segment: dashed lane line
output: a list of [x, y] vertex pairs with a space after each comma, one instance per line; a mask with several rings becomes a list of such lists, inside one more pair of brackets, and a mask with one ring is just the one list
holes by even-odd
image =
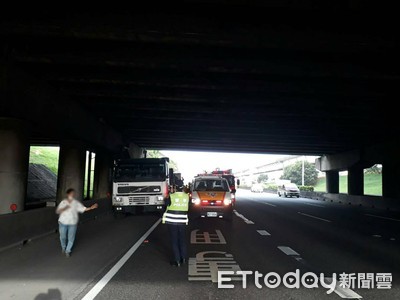
[[254, 224], [254, 222], [248, 219], [241, 214], [239, 213], [235, 210], [232, 211], [236, 214], [235, 215], [244, 220], [245, 223], [250, 225]]
[[298, 212], [298, 214], [312, 218], [322, 221], [327, 222], [332, 222], [329, 220], [325, 219], [311, 215], [300, 212]]
[[257, 230], [258, 233], [263, 236], [270, 236], [271, 234], [265, 230]]
[[266, 205], [273, 206], [271, 207], [276, 207], [277, 205], [267, 202], [260, 202]]
[[[334, 291], [339, 297], [346, 299], [362, 299], [363, 297], [355, 292], [349, 288], [344, 288], [340, 286], [338, 282], [337, 281]], [[331, 284], [333, 280], [331, 279], [333, 278], [325, 278], [325, 282], [329, 284]]]
[[322, 208], [324, 208], [326, 207], [318, 204], [310, 203], [305, 202], [304, 204], [311, 206]]
[[287, 255], [292, 256], [300, 256], [300, 254], [296, 252], [296, 251], [291, 248], [287, 246], [278, 246], [277, 248]]
[[387, 217], [380, 216], [371, 214], [365, 214], [366, 216], [378, 218], [392, 221], [400, 222], [400, 220], [398, 219], [391, 218]]
[[126, 253], [107, 273], [104, 277], [99, 280], [96, 284], [81, 300], [93, 300], [101, 291], [122, 267], [136, 251], [140, 246], [159, 224], [162, 221], [159, 218], [152, 226]]
[[[340, 297], [346, 299], [362, 299], [362, 296], [361, 296], [352, 290], [348, 288], [344, 288], [340, 286], [338, 282], [337, 282], [335, 286], [334, 292]], [[305, 264], [305, 261], [301, 258], [300, 254], [291, 248], [287, 246], [278, 246], [277, 248], [283, 252], [285, 254], [304, 264]], [[325, 282], [330, 284], [333, 281], [332, 278], [325, 278]]]

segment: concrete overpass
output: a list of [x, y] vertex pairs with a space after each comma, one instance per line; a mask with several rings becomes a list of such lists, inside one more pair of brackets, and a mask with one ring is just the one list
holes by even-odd
[[[400, 198], [400, 191], [397, 187], [400, 169], [397, 150], [399, 129], [398, 114], [393, 101], [398, 93], [399, 77], [398, 53], [400, 48], [395, 17], [382, 6], [349, 0], [324, 3], [313, 1], [251, 1], [236, 1], [232, 4], [222, 1], [183, 1], [178, 8], [154, 4], [121, 12], [116, 11], [81, 13], [2, 11], [0, 25], [0, 203], [2, 234], [10, 245], [54, 229], [53, 207], [24, 212], [29, 152], [29, 145], [61, 145], [58, 180], [58, 201], [67, 187], [74, 186], [82, 196], [86, 151], [96, 152], [95, 187], [94, 200], [104, 199], [104, 210], [110, 209], [106, 196], [110, 189], [110, 171], [113, 159], [119, 157], [139, 157], [145, 148], [263, 153], [323, 156], [317, 162], [320, 170], [327, 173], [327, 191], [331, 194], [338, 194], [338, 171], [349, 170], [349, 195], [362, 196], [362, 169], [377, 163], [383, 164], [383, 196], [392, 203]], [[19, 230], [17, 235], [6, 230], [11, 223]], [[11, 204], [16, 204], [16, 214], [11, 214]]]

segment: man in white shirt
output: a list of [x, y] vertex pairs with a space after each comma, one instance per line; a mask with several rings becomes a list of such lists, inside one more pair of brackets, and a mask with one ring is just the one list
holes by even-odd
[[66, 192], [66, 199], [62, 200], [56, 209], [56, 213], [59, 214], [59, 220], [58, 218], [59, 226], [60, 240], [62, 249], [62, 253], [69, 257], [70, 257], [76, 234], [77, 226], [79, 219], [79, 213], [83, 213], [97, 208], [99, 204], [94, 204], [89, 207], [85, 207], [82, 203], [75, 199], [75, 189], [68, 189]]

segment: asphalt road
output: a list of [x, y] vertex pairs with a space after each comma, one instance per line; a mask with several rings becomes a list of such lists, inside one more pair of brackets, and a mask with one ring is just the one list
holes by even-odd
[[[56, 237], [45, 238], [19, 250], [0, 254], [0, 299], [33, 299], [42, 291], [41, 299], [51, 299], [48, 289], [59, 289], [62, 299], [124, 299], [314, 299], [340, 299], [344, 297], [371, 299], [400, 299], [400, 293], [400, 229], [400, 215], [392, 212], [350, 206], [300, 198], [280, 198], [271, 194], [256, 194], [241, 190], [237, 194], [236, 214], [231, 222], [217, 219], [196, 219], [191, 221], [187, 231], [189, 248], [190, 264], [177, 268], [169, 265], [171, 253], [167, 229], [163, 224], [154, 225], [159, 219], [154, 215], [131, 216], [121, 220], [105, 219], [81, 225], [77, 246], [73, 256], [68, 260], [54, 253], [58, 252]], [[275, 272], [282, 278], [288, 272], [299, 270], [300, 277], [307, 272], [323, 273], [325, 277], [344, 273], [392, 273], [392, 289], [358, 288], [341, 289], [338, 282], [332, 294], [327, 294], [327, 288], [322, 287], [314, 288], [287, 288], [282, 283], [276, 288], [267, 287], [261, 279], [261, 288], [256, 287], [254, 275], [248, 275], [247, 288], [242, 287], [243, 281], [234, 281], [234, 289], [220, 289], [215, 281], [215, 270], [257, 271], [263, 274]]]

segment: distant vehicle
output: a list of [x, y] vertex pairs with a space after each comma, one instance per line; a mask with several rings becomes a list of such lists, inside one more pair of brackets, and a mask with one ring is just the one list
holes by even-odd
[[262, 184], [253, 184], [251, 187], [251, 192], [260, 193], [264, 192], [263, 191], [263, 187]]
[[120, 213], [134, 213], [138, 207], [142, 208], [146, 211], [162, 211], [165, 207], [165, 199], [169, 196], [168, 192], [170, 183], [169, 181], [173, 175], [172, 168], [170, 171], [169, 166], [169, 158], [144, 158], [142, 159], [131, 159], [117, 160], [114, 166], [113, 191], [112, 203], [115, 212]]
[[300, 191], [296, 184], [292, 183], [284, 183], [286, 184], [279, 185], [278, 188], [278, 196], [281, 197], [281, 196], [288, 197], [294, 197], [292, 196], [299, 198], [300, 196]]
[[232, 219], [234, 200], [234, 195], [231, 191], [228, 182], [225, 178], [213, 175], [209, 175], [207, 176], [197, 176], [194, 180], [191, 186], [191, 204], [190, 211], [192, 215], [202, 217], [223, 218], [228, 220]]
[[236, 192], [236, 186], [239, 186], [240, 184], [240, 179], [236, 179], [235, 181], [235, 177], [233, 174], [232, 169], [223, 170], [217, 169], [209, 173], [198, 174], [198, 176], [209, 176], [213, 175], [221, 177], [226, 179], [229, 185], [230, 191], [235, 194]]

